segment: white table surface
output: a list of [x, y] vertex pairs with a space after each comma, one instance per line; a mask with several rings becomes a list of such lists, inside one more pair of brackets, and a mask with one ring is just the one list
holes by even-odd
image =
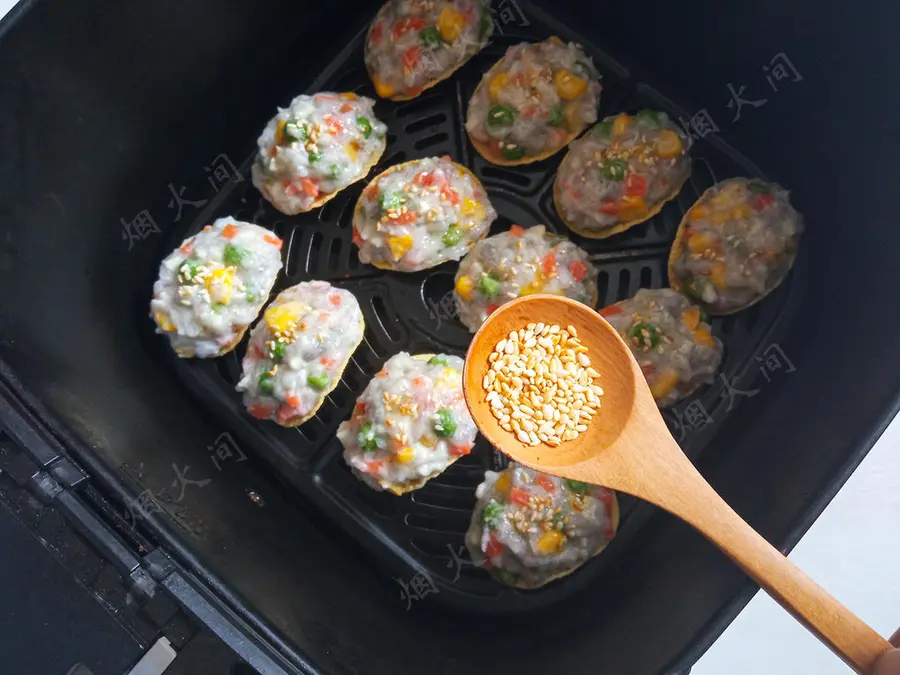
[[[825, 588], [885, 636], [890, 635], [900, 624], [900, 489], [900, 418], [896, 418], [848, 482], [792, 552], [791, 559]], [[851, 672], [764, 593], [759, 593], [694, 667], [691, 675], [796, 675], [803, 672], [821, 675], [844, 675]], [[15, 4], [14, 0], [0, 0], [0, 17]]]

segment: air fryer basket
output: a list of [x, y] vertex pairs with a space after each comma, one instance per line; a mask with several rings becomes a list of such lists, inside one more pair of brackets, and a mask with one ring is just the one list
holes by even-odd
[[[287, 219], [269, 209], [245, 180], [213, 193], [205, 170], [218, 155], [249, 161], [256, 135], [277, 107], [299, 92], [343, 87], [374, 95], [361, 65], [360, 36], [379, 4], [345, 0], [184, 0], [177, 2], [24, 0], [0, 27], [0, 411], [25, 410], [37, 431], [16, 430], [21, 445], [56, 479], [73, 478], [55, 498], [96, 511], [133, 575], [151, 577], [239, 650], [255, 644], [290, 672], [579, 672], [585, 668], [614, 675], [680, 672], [712, 641], [755, 590], [743, 575], [700, 536], [667, 514], [623, 498], [622, 532], [602, 555], [568, 578], [535, 593], [509, 591], [465, 565], [457, 576], [451, 550], [459, 548], [480, 473], [501, 460], [484, 447], [415, 494], [401, 498], [373, 493], [347, 474], [332, 438], [367, 378], [395, 351], [439, 348], [462, 354], [468, 336], [440, 302], [451, 289], [452, 264], [417, 275], [382, 275], [360, 265], [349, 239], [347, 212], [363, 185], [354, 187], [313, 215]], [[605, 76], [600, 114], [652, 106], [687, 119], [707, 108], [719, 129], [697, 140], [692, 183], [654, 221], [606, 242], [582, 242], [601, 268], [601, 304], [665, 283], [664, 257], [681, 213], [707, 184], [731, 175], [763, 175], [788, 187], [808, 226], [798, 264], [787, 283], [758, 307], [713, 323], [726, 346], [725, 381], [745, 393], [732, 395], [721, 379], [695, 397], [710, 418], [683, 403], [666, 415], [688, 455], [722, 496], [770, 541], [787, 551], [822, 509], [878, 436], [900, 402], [900, 365], [891, 336], [900, 330], [900, 314], [893, 312], [900, 280], [893, 186], [900, 181], [895, 90], [885, 84], [900, 78], [900, 45], [893, 36], [900, 8], [886, 3], [855, 6], [852, 13], [808, 0], [600, 3], [493, 0], [502, 35], [450, 81], [406, 104], [377, 103], [393, 135], [383, 164], [445, 152], [477, 171], [502, 216], [495, 229], [541, 222], [560, 231], [548, 198], [548, 183], [561, 156], [514, 172], [486, 165], [473, 153], [460, 128], [461, 113], [479, 75], [511, 42], [554, 34], [584, 42]], [[290, 432], [246, 416], [233, 389], [239, 359], [179, 363], [152, 329], [146, 306], [160, 260], [188, 234], [225, 213], [259, 221], [287, 238], [281, 287], [306, 278], [326, 278], [359, 294], [370, 327], [366, 342], [319, 418]], [[248, 459], [213, 468], [209, 452], [226, 431]], [[789, 56], [803, 81], [768, 83], [764, 69], [779, 54]], [[41, 439], [51, 439], [87, 477], [65, 471], [41, 452]], [[438, 591], [411, 601], [400, 592], [420, 572], [432, 578]], [[145, 493], [159, 495], [159, 512], [131, 519], [130, 507]], [[132, 241], [123, 230], [139, 214], [152, 214], [157, 225]], [[777, 347], [792, 366], [767, 371], [771, 347]], [[189, 203], [176, 219], [178, 191], [191, 200], [211, 199], [201, 212]], [[764, 105], [727, 108], [732, 90]], [[198, 481], [179, 493], [175, 469]], [[165, 576], [174, 567], [186, 584]]]
[[[484, 470], [505, 466], [507, 461], [479, 436], [475, 450], [418, 491], [401, 497], [375, 492], [354, 478], [341, 457], [342, 446], [334, 435], [339, 424], [350, 416], [356, 399], [389, 357], [403, 350], [412, 353], [446, 352], [464, 356], [472, 334], [456, 319], [452, 291], [456, 262], [413, 274], [390, 273], [361, 263], [351, 242], [353, 209], [366, 181], [345, 190], [319, 210], [291, 217], [281, 214], [264, 200], [249, 180], [250, 157], [241, 172], [188, 229], [172, 231], [171, 247], [218, 217], [229, 215], [271, 228], [285, 240], [285, 267], [274, 292], [302, 281], [321, 278], [353, 292], [363, 309], [367, 331], [341, 382], [314, 418], [297, 429], [285, 429], [250, 418], [235, 391], [246, 341], [235, 352], [214, 361], [172, 359], [181, 378], [228, 428], [236, 429], [258, 454], [274, 464], [279, 474], [384, 563], [386, 573], [406, 580], [425, 573], [438, 589], [433, 601], [474, 612], [499, 613], [541, 608], [583, 589], [622, 551], [653, 509], [627, 496], [621, 496], [622, 519], [619, 534], [611, 546], [574, 575], [534, 592], [504, 588], [470, 563], [463, 542]], [[647, 107], [662, 108], [675, 120], [690, 117], [590, 43], [532, 7], [523, 5], [528, 26], [502, 22], [490, 44], [450, 80], [408, 102], [377, 101], [376, 113], [389, 127], [387, 150], [372, 176], [391, 165], [422, 157], [446, 155], [475, 170], [499, 214], [490, 234], [507, 230], [511, 224], [544, 224], [552, 231], [568, 234], [591, 255], [598, 267], [600, 307], [631, 296], [640, 288], [665, 288], [668, 253], [681, 217], [706, 188], [730, 176], [759, 176], [759, 170], [726, 144], [698, 137], [691, 178], [678, 197], [649, 222], [608, 240], [591, 240], [568, 232], [553, 208], [553, 179], [564, 152], [538, 164], [509, 168], [487, 163], [468, 142], [464, 127], [467, 104], [482, 75], [511, 45], [555, 36], [582, 43], [602, 73], [601, 117]], [[726, 343], [721, 378], [665, 414], [688, 455], [695, 459], [729, 415], [738, 414], [743, 397], [727, 391], [757, 371], [790, 323], [800, 286], [796, 279], [805, 274], [804, 255], [786, 283], [763, 302], [743, 312], [712, 320], [713, 332]], [[363, 63], [364, 29], [320, 74], [307, 91], [353, 91], [377, 99]], [[283, 85], [283, 103], [298, 93]], [[260, 130], [248, 129], [246, 145], [250, 146]]]

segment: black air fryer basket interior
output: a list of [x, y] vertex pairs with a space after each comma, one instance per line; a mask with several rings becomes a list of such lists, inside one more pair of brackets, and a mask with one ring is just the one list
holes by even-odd
[[[397, 351], [464, 353], [470, 335], [447, 309], [455, 263], [408, 276], [385, 273], [361, 264], [350, 241], [350, 213], [364, 184], [354, 185], [315, 213], [286, 218], [263, 201], [246, 176], [258, 132], [277, 107], [303, 91], [350, 90], [375, 97], [361, 60], [364, 29], [377, 4], [291, 2], [79, 3], [39, 0], [21, 5], [0, 27], [2, 146], [0, 184], [0, 347], [6, 392], [32, 408], [93, 480], [79, 491], [104, 494], [128, 516], [115, 523], [123, 540], [148, 551], [158, 546], [222, 599], [242, 633], [293, 665], [331, 672], [575, 672], [589, 662], [597, 673], [651, 673], [686, 665], [722, 628], [751, 591], [744, 577], [686, 525], [624, 496], [621, 532], [606, 551], [573, 575], [536, 592], [509, 591], [457, 558], [483, 471], [506, 462], [484, 444], [422, 489], [401, 498], [373, 492], [354, 479], [342, 461], [334, 432], [371, 376]], [[887, 226], [896, 124], [873, 75], [852, 70], [877, 40], [853, 43], [854, 31], [878, 31], [887, 19], [831, 15], [812, 3], [715, 3], [704, 0], [688, 8], [655, 2], [627, 6], [494, 2], [497, 31], [491, 44], [450, 80], [407, 103], [378, 102], [376, 112], [389, 125], [388, 148], [376, 171], [407, 159], [446, 154], [476, 171], [500, 215], [491, 232], [538, 223], [566, 233], [552, 208], [551, 181], [561, 156], [516, 170], [489, 165], [474, 152], [463, 131], [464, 108], [481, 74], [513, 43], [556, 35], [583, 43], [603, 75], [600, 116], [654, 106], [688, 123], [697, 137], [692, 177], [678, 198], [647, 224], [606, 241], [573, 238], [598, 265], [601, 305], [628, 297], [641, 287], [665, 287], [667, 253], [683, 211], [712, 183], [734, 175], [764, 176], [789, 187], [808, 227], [795, 271], [777, 292], [750, 310], [712, 322], [727, 348], [721, 379], [666, 415], [683, 448], [731, 504], [772, 542], [792, 544], [871, 445], [896, 407], [900, 370], [888, 339], [900, 318], [890, 310], [895, 278], [895, 229]], [[243, 349], [220, 360], [178, 361], [154, 332], [146, 308], [160, 259], [186, 236], [224, 214], [257, 222], [284, 237], [285, 268], [278, 289], [309, 279], [326, 279], [355, 293], [368, 323], [365, 341], [315, 420], [289, 431], [247, 417], [234, 390]], [[421, 600], [402, 596], [417, 574], [434, 584]], [[227, 183], [215, 171], [226, 159], [239, 170]], [[726, 107], [733, 89], [753, 104]], [[791, 63], [790, 76], [774, 79], [776, 63]], [[220, 461], [214, 453], [227, 445], [234, 454]]]

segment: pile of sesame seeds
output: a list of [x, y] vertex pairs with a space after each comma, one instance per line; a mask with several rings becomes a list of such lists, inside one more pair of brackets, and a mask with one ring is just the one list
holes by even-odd
[[578, 338], [576, 329], [571, 325], [564, 329], [557, 325], [530, 322], [525, 328], [512, 332], [497, 344], [488, 359], [489, 369], [482, 382], [492, 414], [504, 430], [514, 434], [520, 442], [533, 447], [543, 443], [555, 448], [565, 441], [573, 440], [585, 431], [599, 408], [603, 390], [593, 381], [600, 375], [591, 365], [587, 350]]

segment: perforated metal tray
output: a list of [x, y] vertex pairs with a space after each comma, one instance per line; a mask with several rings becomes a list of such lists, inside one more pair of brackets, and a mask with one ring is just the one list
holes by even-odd
[[[344, 463], [335, 433], [369, 380], [392, 354], [443, 351], [463, 356], [471, 336], [454, 315], [452, 293], [456, 262], [414, 274], [388, 273], [360, 263], [351, 240], [351, 215], [366, 181], [348, 188], [318, 211], [287, 218], [261, 199], [247, 177], [252, 156], [243, 164], [244, 181], [233, 181], [201, 219], [182, 232], [185, 237], [199, 230], [213, 216], [231, 215], [272, 229], [285, 240], [285, 267], [274, 292], [307, 279], [325, 279], [356, 294], [365, 316], [367, 331], [341, 382], [314, 418], [298, 429], [285, 429], [250, 418], [235, 391], [245, 344], [223, 358], [210, 361], [172, 359], [181, 378], [209, 408], [255, 452], [270, 463], [287, 484], [331, 519], [336, 530], [354, 539], [379, 561], [387, 575], [409, 582], [416, 574], [427, 574], [438, 591], [426, 599], [458, 609], [483, 613], [509, 613], [541, 608], [564, 599], [602, 578], [603, 569], [624, 550], [654, 509], [627, 496], [620, 496], [622, 516], [619, 534], [605, 552], [568, 577], [539, 590], [525, 592], [505, 588], [467, 562], [463, 539], [475, 500], [475, 489], [486, 469], [503, 467], [507, 461], [479, 438], [475, 451], [419, 490], [402, 497], [372, 491], [353, 477]], [[591, 254], [599, 269], [600, 306], [632, 296], [640, 287], [665, 287], [667, 254], [683, 212], [714, 182], [735, 175], [759, 176], [757, 168], [715, 137], [697, 139], [692, 176], [678, 197], [649, 222], [608, 240], [594, 241], [570, 234], [554, 213], [551, 182], [564, 152], [538, 164], [512, 168], [489, 165], [470, 146], [464, 130], [466, 104], [481, 76], [513, 44], [557, 35], [583, 44], [603, 75], [599, 117], [646, 107], [661, 108], [677, 120], [684, 112], [595, 47], [554, 22], [536, 8], [522, 6], [530, 25], [523, 27], [504, 26], [502, 34], [451, 79], [408, 103], [378, 102], [375, 112], [389, 127], [387, 151], [370, 177], [391, 165], [410, 159], [446, 154], [475, 170], [500, 215], [490, 233], [507, 230], [511, 224], [544, 224], [551, 230], [566, 234]], [[724, 381], [747, 388], [765, 350], [783, 333], [798, 297], [805, 266], [803, 253], [787, 282], [763, 302], [735, 316], [713, 319], [713, 331], [726, 344], [722, 378], [665, 414], [686, 453], [696, 458], [742, 401], [730, 395]], [[359, 33], [308, 90], [354, 91], [377, 99], [363, 65], [364, 33]], [[260, 129], [247, 129], [247, 146], [252, 148]], [[299, 92], [286, 90], [281, 97], [284, 105]]]

